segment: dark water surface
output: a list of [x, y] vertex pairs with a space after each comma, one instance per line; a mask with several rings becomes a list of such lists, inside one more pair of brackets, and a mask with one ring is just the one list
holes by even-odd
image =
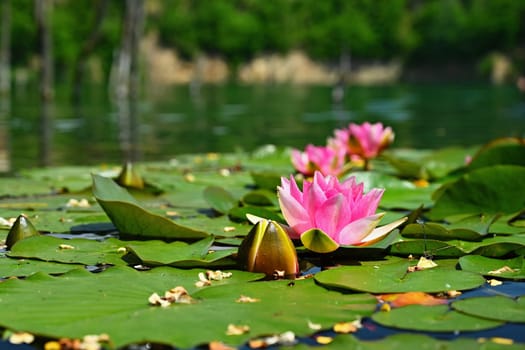
[[[53, 165], [88, 165], [106, 163], [120, 163], [131, 148], [135, 159], [146, 161], [170, 159], [178, 154], [204, 152], [230, 152], [240, 148], [249, 151], [267, 143], [302, 148], [308, 143], [323, 144], [334, 128], [345, 127], [349, 122], [380, 121], [392, 127], [396, 134], [395, 147], [437, 148], [452, 145], [470, 145], [483, 143], [493, 138], [507, 136], [523, 136], [525, 132], [525, 95], [519, 93], [514, 86], [496, 86], [475, 84], [454, 85], [450, 84], [403, 85], [377, 87], [347, 87], [342, 102], [333, 103], [331, 87], [279, 85], [244, 86], [232, 85], [205, 86], [192, 90], [185, 86], [145, 90], [144, 98], [134, 104], [132, 116], [122, 116], [122, 108], [111, 102], [105, 87], [93, 87], [86, 91], [80, 104], [72, 105], [66, 90], [59, 87], [52, 108], [54, 118], [52, 125], [51, 157]], [[0, 125], [7, 129], [11, 168], [15, 170], [38, 165], [40, 125], [38, 120], [40, 106], [36, 87], [14, 90], [9, 115]]]

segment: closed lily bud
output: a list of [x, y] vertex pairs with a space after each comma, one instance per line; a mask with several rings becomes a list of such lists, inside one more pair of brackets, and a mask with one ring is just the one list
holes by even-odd
[[116, 180], [118, 184], [124, 187], [130, 188], [143, 189], [144, 187], [144, 183], [143, 179], [133, 167], [132, 162], [127, 162], [123, 167], [121, 171]]
[[294, 245], [289, 237], [287, 230], [292, 230], [288, 227], [285, 227], [274, 221], [265, 219], [258, 221], [240, 245], [238, 254], [238, 258], [242, 268], [248, 271], [265, 273], [267, 277], [283, 277], [291, 279], [295, 278], [299, 271], [297, 254]]
[[33, 225], [28, 219], [25, 215], [19, 215], [18, 217], [9, 231], [6, 240], [6, 245], [9, 250], [17, 242], [23, 239], [40, 234]]

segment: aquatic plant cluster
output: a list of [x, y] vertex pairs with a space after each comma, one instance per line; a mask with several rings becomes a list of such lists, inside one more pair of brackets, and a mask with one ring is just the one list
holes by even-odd
[[[522, 347], [525, 318], [524, 258], [525, 246], [525, 143], [519, 138], [497, 139], [483, 146], [429, 150], [388, 149], [394, 138], [393, 130], [382, 125], [367, 123], [337, 130], [322, 148], [324, 154], [345, 154], [334, 166], [309, 145], [304, 152], [267, 146], [250, 153], [194, 155], [180, 156], [169, 162], [155, 162], [114, 167], [65, 167], [27, 170], [15, 177], [4, 177], [0, 183], [0, 235], [7, 243], [0, 259], [0, 322], [6, 341], [31, 344], [36, 348], [123, 348], [135, 344], [161, 344], [178, 348], [191, 348], [206, 344], [211, 348], [261, 348], [277, 344], [302, 348], [322, 344], [342, 348], [410, 347], [501, 346], [509, 349]], [[379, 326], [398, 330], [396, 335], [363, 341]], [[472, 297], [472, 291], [489, 291], [488, 295]], [[449, 335], [449, 341], [432, 337], [436, 333]], [[519, 331], [502, 333], [508, 325]]]

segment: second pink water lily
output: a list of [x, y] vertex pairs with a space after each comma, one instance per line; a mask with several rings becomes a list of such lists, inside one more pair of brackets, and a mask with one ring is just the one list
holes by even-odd
[[406, 218], [401, 219], [390, 224], [380, 227], [375, 227], [386, 213], [376, 213], [384, 189], [373, 189], [364, 194], [364, 185], [352, 177], [341, 183], [336, 177], [329, 175], [325, 177], [319, 172], [315, 172], [312, 181], [304, 180], [302, 192], [293, 178], [281, 178], [281, 184], [278, 188], [279, 202], [284, 218], [293, 231], [291, 239], [301, 239], [306, 248], [317, 252], [324, 253], [335, 250], [341, 245], [366, 245], [371, 244], [383, 238], [390, 232], [404, 222]]

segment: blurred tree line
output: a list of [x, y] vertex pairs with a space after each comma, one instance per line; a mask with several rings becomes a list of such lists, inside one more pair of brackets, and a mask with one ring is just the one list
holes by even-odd
[[[314, 59], [336, 63], [345, 55], [351, 55], [352, 59], [400, 59], [407, 65], [417, 62], [437, 63], [447, 61], [478, 62], [492, 51], [500, 51], [515, 57], [522, 55], [525, 44], [525, 0], [211, 0], [144, 0], [145, 18], [144, 34], [153, 31], [157, 32], [162, 46], [176, 49], [181, 56], [191, 59], [201, 54], [218, 55], [234, 65], [264, 53], [284, 53], [293, 49], [301, 49]], [[104, 74], [108, 74], [121, 40], [126, 5], [124, 0], [54, 0], [51, 21], [55, 75], [58, 79], [68, 79], [77, 73], [87, 57], [96, 56], [101, 60]], [[26, 67], [38, 56], [38, 30], [35, 18], [35, 0], [11, 0], [11, 66]]]

